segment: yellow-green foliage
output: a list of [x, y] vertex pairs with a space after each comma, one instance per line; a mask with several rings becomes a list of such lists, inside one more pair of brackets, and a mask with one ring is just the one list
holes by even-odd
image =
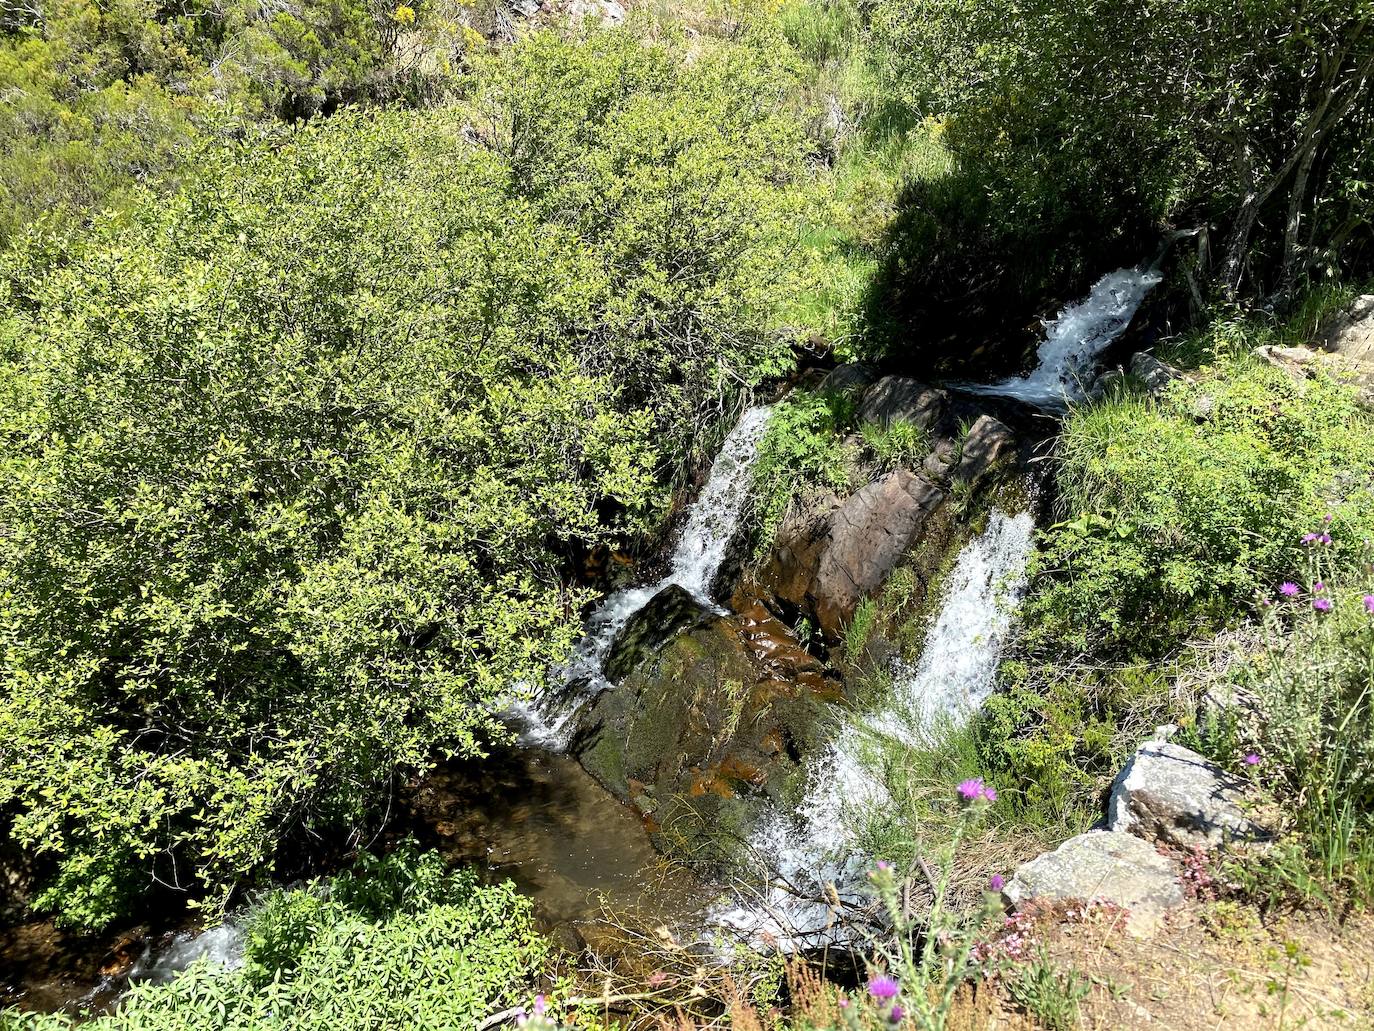
[[1049, 531], [1038, 564], [1040, 579], [1028, 607], [1035, 644], [1071, 649], [1106, 648], [1117, 652], [1151, 654], [1193, 632], [1212, 629], [1294, 570], [1301, 557], [1300, 538], [1330, 512], [1345, 542], [1335, 557], [1348, 563], [1358, 560], [1352, 545], [1374, 529], [1374, 416], [1359, 406], [1354, 388], [1327, 379], [1297, 380], [1246, 355], [1222, 358], [1192, 382], [1178, 382], [1160, 402], [1129, 394], [1074, 412], [1065, 425], [1059, 481], [1065, 519]]
[[10, 5], [0, 24], [0, 240], [32, 219], [58, 208], [78, 218], [93, 209], [128, 204], [133, 188], [191, 170], [206, 141], [236, 136], [272, 122], [308, 117], [342, 103], [434, 96], [452, 62], [443, 56], [462, 52], [457, 23], [445, 17], [445, 3], [422, 4], [398, 21], [395, 7], [381, 0], [305, 0], [289, 4], [263, 4], [239, 0], [213, 5], [166, 6], [143, 0], [96, 3], [91, 0], [47, 0], [40, 4]]
[[572, 640], [582, 594], [566, 588], [560, 555], [646, 530], [661, 513], [660, 474], [725, 384], [764, 375], [773, 359], [765, 284], [784, 282], [789, 207], [781, 192], [802, 161], [793, 124], [769, 105], [783, 85], [756, 51], [686, 62], [684, 48], [611, 33], [585, 45], [538, 37], [485, 70], [475, 105], [485, 118], [485, 141], [472, 140], [468, 111], [337, 115], [267, 147], [208, 154], [184, 189], [78, 232], [29, 236], [0, 262], [0, 646], [6, 657], [0, 703], [0, 805], [17, 840], [57, 870], [40, 901], [74, 923], [103, 924], [153, 879], [222, 891], [269, 864], [280, 840], [303, 827], [349, 827], [364, 819], [395, 770], [422, 767], [436, 749], [471, 753], [494, 727], [491, 704], [516, 681], [537, 682]]
[[[287, 1028], [302, 1031], [372, 1031], [471, 1027], [488, 1014], [531, 1000], [533, 982], [545, 969], [549, 946], [533, 931], [530, 902], [509, 885], [480, 887], [471, 872], [446, 872], [439, 857], [404, 848], [396, 855], [326, 882], [274, 893], [260, 903], [247, 932], [245, 967], [235, 973], [195, 966], [169, 983], [138, 986], [123, 999], [115, 1012], [79, 1024], [94, 1031], [178, 1031], [190, 1027], [245, 1031]], [[0, 1025], [19, 1031], [58, 1031], [78, 1025], [70, 1017], [0, 1012]]]

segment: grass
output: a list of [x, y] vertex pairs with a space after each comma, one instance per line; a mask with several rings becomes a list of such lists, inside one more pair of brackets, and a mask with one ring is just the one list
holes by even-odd
[[1091, 981], [1071, 969], [1059, 970], [1042, 951], [1036, 959], [1018, 970], [1005, 981], [1006, 992], [1014, 1002], [1031, 1014], [1045, 1031], [1071, 1031], [1079, 1025], [1080, 1005], [1091, 991]]

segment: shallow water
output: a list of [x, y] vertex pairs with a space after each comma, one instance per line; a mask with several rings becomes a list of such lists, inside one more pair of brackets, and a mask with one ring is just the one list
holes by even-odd
[[603, 789], [573, 758], [540, 748], [500, 752], [476, 763], [452, 763], [438, 769], [406, 799], [417, 826], [450, 861], [480, 864], [494, 879], [509, 878], [535, 902], [537, 914], [546, 926], [572, 926], [601, 917], [603, 899], [615, 912], [640, 912], [648, 918], [665, 919], [691, 911], [698, 888], [683, 871], [670, 868], [652, 847], [645, 822]]

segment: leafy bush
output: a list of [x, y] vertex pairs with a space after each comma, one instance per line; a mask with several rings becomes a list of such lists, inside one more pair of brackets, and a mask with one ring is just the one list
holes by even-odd
[[842, 437], [854, 421], [854, 402], [845, 396], [820, 392], [796, 392], [777, 404], [759, 446], [754, 468], [753, 517], [756, 544], [760, 552], [771, 544], [790, 503], [806, 491], [826, 489], [844, 492], [850, 485], [849, 463]]
[[[1065, 424], [1058, 478], [1066, 519], [1049, 530], [1036, 565], [1040, 580], [1026, 608], [1032, 646], [1125, 655], [1157, 655], [1191, 633], [1213, 630], [1294, 569], [1299, 537], [1326, 512], [1334, 513], [1340, 539], [1353, 542], [1374, 531], [1374, 417], [1359, 406], [1354, 389], [1325, 378], [1298, 381], [1249, 357], [1224, 357], [1192, 382], [1177, 382], [1160, 402], [1128, 394], [1073, 412]], [[1348, 565], [1359, 558], [1348, 543], [1337, 550], [1336, 561]]]
[[686, 50], [611, 33], [589, 44], [537, 37], [488, 68], [477, 103], [492, 125], [518, 126], [537, 109], [541, 130], [472, 142], [465, 112], [339, 114], [269, 147], [213, 153], [181, 191], [79, 232], [31, 234], [0, 264], [0, 440], [0, 643], [7, 655], [0, 705], [0, 804], [18, 841], [56, 864], [42, 903], [77, 924], [105, 924], [152, 881], [185, 885], [188, 870], [217, 897], [262, 866], [296, 829], [357, 825], [396, 770], [422, 768], [435, 749], [472, 754], [496, 727], [491, 704], [515, 682], [536, 682], [570, 643], [583, 594], [565, 586], [564, 555], [654, 526], [663, 499], [656, 483], [727, 386], [765, 373], [773, 348], [764, 283], [783, 283], [789, 208], [782, 191], [801, 163], [787, 119], [767, 106], [780, 88], [763, 56], [742, 49], [686, 64]]
[[[532, 930], [530, 903], [509, 885], [480, 887], [470, 872], [443, 872], [441, 859], [406, 848], [396, 858], [374, 861], [371, 869], [334, 882], [274, 893], [257, 912], [250, 926], [246, 966], [239, 972], [222, 972], [198, 964], [165, 985], [138, 985], [121, 1001], [116, 1011], [80, 1024], [95, 1031], [158, 1031], [200, 1026], [242, 1031], [272, 1028], [330, 1031], [471, 1027], [487, 1014], [529, 999], [531, 982], [545, 971], [549, 947]], [[380, 877], [382, 889], [408, 901], [396, 909], [356, 908], [357, 894], [349, 896], [346, 884]], [[71, 1017], [10, 1013], [0, 1014], [0, 1023], [17, 1031], [51, 1031], [76, 1026]]]
[[[1215, 266], [1196, 270], [1231, 296], [1239, 291], [1288, 293], [1310, 269], [1368, 262], [1371, 236], [1367, 207], [1370, 161], [1363, 130], [1371, 90], [1369, 54], [1361, 42], [1374, 17], [1367, 5], [1328, 0], [1304, 4], [1296, 33], [1292, 4], [1269, 1], [1239, 5], [1203, 0], [1107, 9], [1070, 0], [884, 0], [873, 13], [875, 34], [887, 53], [893, 89], [918, 113], [948, 116], [947, 137], [961, 174], [985, 185], [987, 204], [971, 210], [968, 228], [975, 247], [1001, 239], [1009, 245], [1011, 279], [1047, 282], [1087, 256], [1105, 257], [1103, 243], [1128, 226], [1144, 245], [1148, 226], [1179, 218], [1226, 228]], [[960, 212], [936, 198], [941, 216], [930, 231], [955, 230]], [[1037, 238], [1054, 240], [1054, 253], [1037, 258], [1031, 247]], [[969, 249], [954, 231], [944, 237], [956, 257]], [[1214, 40], [1206, 49], [1188, 45], [1199, 37]]]
[[914, 466], [929, 453], [929, 433], [917, 423], [899, 419], [886, 424], [866, 423], [860, 430], [865, 445], [880, 467], [889, 470], [898, 466]]

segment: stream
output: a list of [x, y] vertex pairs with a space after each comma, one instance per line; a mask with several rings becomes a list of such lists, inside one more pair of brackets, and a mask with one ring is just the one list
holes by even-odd
[[[1030, 513], [995, 511], [958, 554], [918, 658], [893, 666], [891, 696], [837, 718], [826, 748], [806, 760], [806, 794], [796, 812], [773, 811], [759, 821], [748, 844], [761, 861], [753, 889], [716, 904], [721, 892], [668, 865], [654, 850], [644, 819], [601, 787], [565, 752], [583, 706], [611, 687], [603, 670], [620, 630], [663, 589], [676, 584], [715, 612], [723, 613], [716, 582], [748, 503], [753, 463], [772, 410], [752, 406], [726, 437], [705, 484], [687, 513], [666, 574], [651, 584], [614, 592], [593, 610], [571, 660], [537, 691], [525, 686], [506, 711], [520, 743], [478, 763], [446, 763], [405, 794], [403, 822], [455, 862], [475, 862], [495, 877], [509, 877], [534, 900], [541, 925], [575, 947], [578, 927], [597, 921], [604, 906], [667, 922], [692, 921], [732, 932], [753, 943], [789, 943], [798, 948], [836, 940], [822, 888], [833, 882], [844, 901], [859, 899], [866, 863], [853, 840], [854, 811], [887, 799], [881, 759], [884, 746], [919, 747], [926, 731], [940, 720], [960, 721], [976, 710], [994, 689], [997, 666], [1021, 595], [1036, 527]], [[41, 921], [9, 929], [0, 940], [0, 1002], [48, 1010], [108, 1006], [133, 979], [165, 980], [198, 959], [231, 968], [241, 957], [242, 931], [233, 918], [219, 927], [152, 932], [143, 928], [93, 941], [72, 941]], [[1120, 335], [1159, 276], [1154, 270], [1124, 269], [1102, 277], [1086, 298], [1047, 323], [1034, 370], [993, 384], [953, 384], [960, 392], [1000, 397], [1054, 412], [1083, 397], [1099, 356]]]

